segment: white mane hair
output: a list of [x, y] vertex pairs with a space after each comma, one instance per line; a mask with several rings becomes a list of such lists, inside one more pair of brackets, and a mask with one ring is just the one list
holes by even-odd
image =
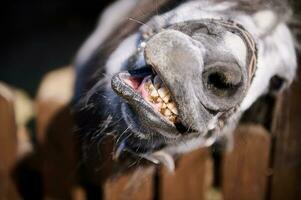
[[[248, 12], [237, 9], [239, 3], [244, 1], [217, 1], [195, 0], [187, 0], [180, 4], [175, 8], [163, 14], [154, 16], [145, 24], [140, 27], [141, 30], [146, 30], [150, 26], [155, 26], [159, 28], [167, 25], [190, 20], [194, 20], [207, 18], [231, 20], [240, 24], [251, 34], [257, 43], [258, 53], [258, 57], [257, 70], [255, 76], [246, 96], [238, 109], [238, 113], [233, 120], [237, 120], [238, 116], [246, 110], [261, 96], [268, 92], [270, 78], [276, 75], [284, 79], [286, 87], [293, 81], [296, 71], [297, 64], [294, 43], [294, 39], [287, 25], [282, 13], [277, 12], [271, 8], [265, 7], [254, 12]], [[119, 0], [109, 7], [100, 18], [97, 28], [81, 48], [76, 58], [76, 65], [80, 66], [84, 62], [89, 58], [97, 46], [101, 45], [131, 11], [139, 0]], [[106, 63], [106, 72], [109, 77], [121, 70], [124, 64], [139, 46], [139, 33], [137, 32], [122, 41], [109, 58]], [[198, 147], [205, 144], [201, 139], [194, 141], [172, 150], [184, 152]], [[235, 42], [233, 38], [229, 37], [226, 42], [230, 45], [232, 45], [235, 52]], [[142, 55], [139, 62], [144, 62]], [[238, 57], [241, 52], [237, 51]], [[205, 145], [211, 145], [206, 143]]]

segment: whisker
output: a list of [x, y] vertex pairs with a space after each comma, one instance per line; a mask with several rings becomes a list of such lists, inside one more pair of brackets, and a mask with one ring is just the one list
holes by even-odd
[[128, 20], [138, 23], [138, 24], [145, 25], [149, 27], [147, 24], [137, 19], [135, 19], [131, 17], [129, 17]]
[[128, 131], [126, 130], [129, 130], [131, 126], [129, 126], [121, 133], [116, 142], [116, 144], [118, 144], [123, 135]]

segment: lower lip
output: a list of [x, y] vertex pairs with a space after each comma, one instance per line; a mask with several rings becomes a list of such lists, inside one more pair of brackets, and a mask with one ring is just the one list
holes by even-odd
[[[127, 79], [131, 78], [130, 77], [130, 74], [126, 72], [121, 72], [113, 77], [112, 80], [111, 85], [112, 83], [112, 89], [120, 96], [125, 100], [126, 100], [128, 104], [134, 107], [139, 107], [146, 112], [148, 112], [154, 117], [158, 118], [157, 122], [154, 122], [157, 124], [156, 127], [160, 124], [157, 123], [161, 123], [160, 127], [164, 127], [170, 129], [174, 129], [175, 127], [174, 123], [171, 122], [167, 119], [159, 112], [159, 108], [156, 108], [152, 103], [147, 100], [149, 95], [145, 88], [146, 78], [143, 79], [143, 84], [140, 83], [138, 87], [139, 89], [135, 90], [131, 85], [127, 83]], [[138, 93], [137, 90], [141, 90]]]
[[[131, 111], [127, 110], [130, 108], [124, 103], [121, 108], [123, 117], [125, 120], [127, 124], [131, 124], [129, 126], [131, 130], [135, 132], [135, 133], [140, 135], [138, 136], [143, 139], [147, 139], [147, 137], [143, 134], [141, 134], [140, 129], [136, 128], [133, 126], [135, 123], [128, 113]], [[172, 140], [176, 139], [180, 137], [180, 135], [176, 134], [170, 134], [170, 132], [167, 132], [162, 129], [157, 128], [153, 126], [151, 129], [154, 130], [154, 134], [156, 132], [160, 134], [166, 138], [168, 139], [172, 139]], [[169, 127], [170, 129], [174, 129], [174, 127]]]
[[149, 100], [150, 98], [150, 96], [146, 88], [146, 83], [151, 80], [151, 76], [146, 76], [139, 84], [135, 81], [133, 81], [130, 79], [125, 79], [124, 81], [136, 91], [146, 102], [151, 105], [156, 112], [161, 115], [159, 105], [151, 103]]

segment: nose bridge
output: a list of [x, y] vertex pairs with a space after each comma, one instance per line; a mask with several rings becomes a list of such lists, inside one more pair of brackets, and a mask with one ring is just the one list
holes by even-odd
[[181, 77], [183, 76], [182, 72], [190, 73], [194, 72], [201, 71], [203, 66], [203, 55], [202, 48], [197, 47], [202, 45], [201, 44], [195, 45], [196, 41], [193, 41], [191, 37], [179, 31], [173, 30], [166, 30], [157, 34], [147, 42], [145, 49], [145, 56], [146, 62], [154, 67], [156, 71], [160, 74], [171, 72], [175, 72], [175, 76], [177, 74]]
[[[196, 87], [202, 85], [202, 75], [204, 66], [203, 59], [203, 53], [201, 44], [196, 44], [198, 41], [193, 41], [191, 37], [181, 32], [174, 30], [165, 30], [156, 35], [147, 42], [145, 49], [145, 55], [146, 63], [152, 66], [169, 89], [177, 104], [180, 116], [186, 125], [197, 130], [204, 129], [205, 119], [199, 116], [204, 112], [202, 106], [197, 98], [200, 87]], [[194, 119], [201, 119], [198, 121], [192, 119]]]

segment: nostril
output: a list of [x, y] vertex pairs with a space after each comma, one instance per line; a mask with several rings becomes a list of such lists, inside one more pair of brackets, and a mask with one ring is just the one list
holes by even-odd
[[230, 79], [232, 78], [231, 76], [227, 76], [223, 73], [216, 72], [211, 74], [210, 74], [208, 78], [208, 84], [211, 85], [217, 89], [224, 90], [226, 90], [234, 88], [237, 86], [237, 82], [233, 80]]
[[229, 63], [222, 62], [209, 65], [205, 65], [205, 68], [202, 74], [202, 90], [200, 93], [202, 100], [202, 104], [208, 109], [215, 111], [223, 111], [228, 110], [237, 106], [242, 102], [246, 94], [247, 90], [249, 86], [248, 81], [248, 71], [243, 67], [235, 63]]
[[208, 90], [212, 92], [214, 94], [220, 97], [228, 97], [234, 95], [238, 89], [241, 85], [242, 81], [242, 76], [239, 70], [230, 70], [224, 67], [220, 67], [220, 68], [211, 69], [210, 71], [205, 72], [204, 78], [205, 84], [206, 85]]

